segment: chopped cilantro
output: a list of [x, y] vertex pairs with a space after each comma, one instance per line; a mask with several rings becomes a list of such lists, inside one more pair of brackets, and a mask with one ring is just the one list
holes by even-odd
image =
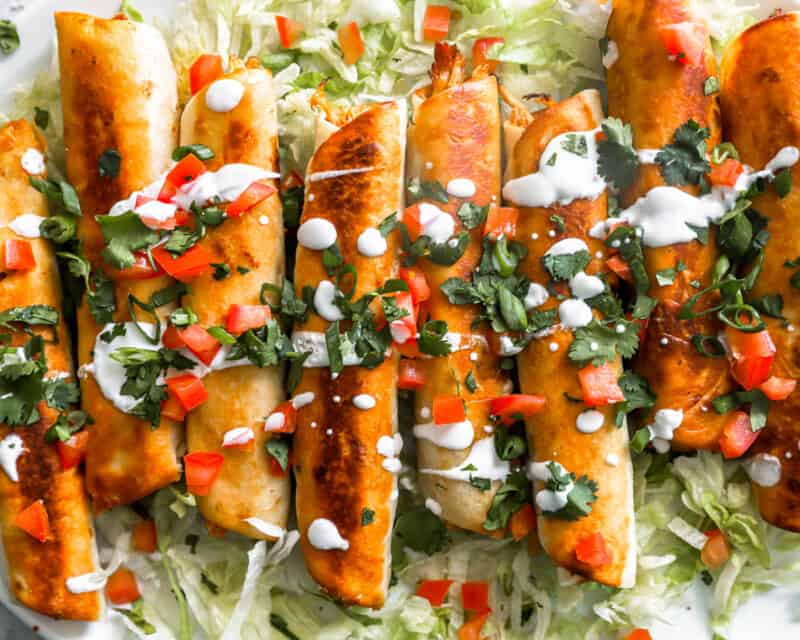
[[664, 146], [657, 154], [655, 160], [661, 167], [661, 173], [667, 184], [674, 186], [685, 185], [689, 184], [702, 186], [705, 182], [705, 174], [710, 171], [710, 165], [706, 158], [707, 145], [706, 141], [710, 135], [710, 130], [706, 127], [701, 128], [699, 124], [693, 120], [689, 120], [675, 131], [672, 143]]
[[568, 133], [562, 141], [561, 146], [562, 149], [570, 153], [578, 156], [584, 158], [588, 157], [588, 143], [585, 135], [576, 133]]
[[423, 181], [417, 178], [413, 178], [409, 183], [408, 188], [409, 199], [411, 203], [426, 199], [446, 204], [448, 201], [447, 191], [442, 184], [436, 181]]
[[289, 456], [290, 446], [289, 441], [281, 438], [274, 437], [267, 440], [265, 447], [268, 453], [279, 465], [282, 470], [287, 471], [289, 464]]
[[625, 189], [634, 181], [639, 163], [638, 156], [633, 144], [633, 134], [631, 126], [616, 118], [606, 118], [601, 125], [604, 136], [597, 144], [598, 158], [598, 173], [619, 189]]
[[458, 218], [462, 221], [466, 229], [471, 230], [485, 223], [488, 215], [489, 205], [482, 207], [470, 202], [464, 202], [460, 207], [457, 213]]
[[494, 496], [483, 525], [486, 530], [493, 531], [504, 529], [508, 524], [509, 518], [531, 500], [531, 484], [524, 472], [517, 470], [509, 474]]
[[587, 250], [581, 250], [574, 253], [557, 255], [553, 254], [545, 254], [542, 258], [542, 262], [544, 267], [555, 281], [568, 280], [586, 268], [592, 258]]
[[375, 511], [366, 507], [363, 507], [361, 515], [361, 526], [368, 526], [374, 522]]
[[37, 127], [44, 131], [48, 128], [50, 120], [50, 112], [46, 109], [35, 106], [34, 109], [34, 121]]
[[102, 153], [98, 161], [98, 170], [100, 176], [108, 178], [116, 178], [119, 174], [121, 166], [121, 155], [116, 149], [105, 149]]
[[119, 269], [124, 269], [133, 265], [135, 261], [134, 251], [140, 250], [156, 243], [159, 238], [158, 233], [145, 225], [135, 213], [130, 211], [118, 216], [103, 215], [95, 217], [101, 229], [106, 245], [102, 255], [108, 264]]

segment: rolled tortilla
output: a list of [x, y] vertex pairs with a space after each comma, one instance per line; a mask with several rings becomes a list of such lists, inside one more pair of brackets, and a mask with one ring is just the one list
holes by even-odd
[[[44, 436], [57, 419], [58, 411], [39, 402], [40, 419], [33, 424], [11, 428], [5, 424], [0, 425], [0, 446], [4, 451], [18, 437], [25, 451], [15, 462], [19, 481], [14, 481], [7, 472], [0, 472], [0, 525], [9, 574], [9, 587], [15, 598], [29, 608], [52, 617], [79, 620], [97, 620], [101, 611], [101, 601], [97, 593], [72, 594], [66, 586], [67, 578], [96, 571], [95, 543], [82, 476], [78, 467], [63, 471], [55, 445], [45, 441]], [[29, 185], [29, 175], [23, 168], [21, 160], [25, 152], [45, 153], [44, 143], [27, 121], [15, 121], [0, 129], [0, 246], [8, 239], [20, 239], [9, 224], [23, 214], [46, 217], [48, 213], [46, 199]], [[31, 245], [37, 265], [29, 271], [8, 271], [0, 281], [0, 311], [33, 305], [48, 305], [61, 312], [61, 287], [54, 253], [48, 242], [40, 238], [26, 238]], [[74, 378], [69, 336], [62, 317], [55, 329], [58, 341], [54, 343], [51, 327], [41, 332], [47, 339], [45, 350], [49, 376], [63, 375]], [[49, 517], [52, 539], [40, 543], [13, 522], [20, 512], [41, 499]], [[13, 331], [12, 345], [21, 346], [29, 339], [22, 331]]]
[[[636, 547], [633, 496], [633, 479], [627, 428], [615, 426], [615, 408], [611, 405], [592, 408], [602, 416], [602, 426], [591, 434], [577, 428], [578, 415], [590, 409], [579, 400], [583, 393], [578, 374], [579, 368], [567, 355], [573, 339], [573, 332], [557, 324], [553, 331], [534, 339], [517, 357], [520, 386], [523, 394], [543, 395], [546, 399], [544, 410], [525, 420], [532, 462], [557, 462], [577, 477], [586, 476], [598, 484], [597, 497], [589, 515], [572, 521], [558, 519], [539, 509], [538, 530], [542, 546], [557, 565], [601, 583], [617, 587], [631, 587], [635, 581]], [[585, 270], [590, 275], [604, 273], [603, 243], [589, 236], [590, 228], [607, 217], [607, 196], [605, 192], [594, 199], [579, 199], [565, 205], [556, 204], [547, 208], [520, 207], [516, 238], [527, 247], [528, 253], [519, 270], [534, 283], [546, 285], [550, 278], [542, 263], [542, 256], [555, 243], [570, 237], [585, 242], [593, 258]], [[553, 138], [564, 133], [592, 131], [598, 127], [602, 119], [601, 98], [595, 90], [587, 90], [532, 115], [516, 110], [506, 127], [506, 139], [517, 141], [508, 151], [508, 178], [513, 179], [538, 172], [542, 153]], [[575, 547], [583, 538], [600, 533], [612, 560], [600, 566], [585, 564], [576, 557]], [[553, 238], [552, 216], [561, 216], [565, 232]], [[551, 295], [537, 310], [557, 309], [560, 301]], [[613, 363], [618, 373], [622, 372], [621, 358]], [[542, 490], [543, 482], [536, 481], [535, 490]]]
[[[476, 188], [469, 198], [450, 197], [448, 204], [434, 203], [453, 217], [457, 233], [465, 228], [456, 214], [463, 202], [472, 202], [481, 206], [497, 203], [500, 194], [501, 136], [499, 105], [496, 78], [481, 71], [471, 79], [464, 78], [464, 59], [454, 45], [437, 43], [432, 71], [433, 84], [418, 91], [414, 97], [414, 113], [409, 131], [408, 176], [426, 181], [436, 181], [445, 187], [453, 180], [467, 180]], [[499, 366], [499, 356], [489, 349], [486, 327], [473, 328], [480, 311], [474, 306], [457, 306], [450, 304], [440, 287], [450, 277], [469, 279], [480, 261], [483, 229], [482, 224], [470, 232], [470, 243], [462, 257], [452, 266], [439, 265], [422, 258], [415, 267], [424, 271], [432, 296], [424, 305], [431, 320], [445, 320], [449, 332], [460, 335], [461, 348], [446, 356], [425, 360], [426, 383], [415, 395], [416, 424], [431, 424], [431, 408], [436, 395], [459, 395], [466, 403], [466, 417], [474, 431], [473, 445], [455, 450], [439, 446], [429, 439], [417, 437], [418, 468], [442, 470], [458, 467], [467, 458], [475, 443], [492, 435], [483, 426], [490, 425], [488, 400], [511, 391], [511, 383]], [[423, 472], [419, 476], [420, 487], [424, 495], [440, 504], [442, 519], [454, 526], [487, 534], [502, 535], [502, 531], [490, 532], [482, 527], [501, 480], [493, 480], [489, 491], [481, 491], [464, 480], [447, 478]], [[476, 391], [472, 394], [463, 382], [471, 371], [477, 385]]]
[[[337, 377], [327, 368], [306, 368], [294, 394], [313, 392], [315, 400], [298, 411], [294, 448], [294, 468], [297, 485], [297, 517], [303, 553], [310, 573], [328, 594], [345, 603], [379, 608], [384, 602], [390, 576], [390, 538], [396, 502], [397, 480], [379, 449], [380, 438], [389, 446], [397, 429], [396, 385], [398, 357], [392, 354], [376, 367], [346, 366]], [[348, 115], [334, 121], [338, 128], [318, 147], [308, 166], [302, 223], [320, 217], [334, 224], [343, 261], [352, 264], [357, 272], [356, 298], [377, 288], [397, 273], [397, 245], [392, 233], [387, 239], [388, 249], [378, 257], [366, 257], [357, 250], [357, 239], [364, 230], [378, 226], [385, 218], [402, 207], [406, 120], [404, 105], [392, 101], [371, 106], [355, 117]], [[320, 252], [298, 246], [295, 285], [299, 295], [305, 285], [314, 286], [329, 278], [321, 263]], [[295, 327], [295, 331], [323, 333], [330, 323], [312, 312], [305, 322]], [[357, 408], [353, 401], [362, 393], [374, 399], [374, 407]], [[331, 126], [319, 130], [331, 132]]]
[[[209, 399], [186, 417], [188, 451], [216, 451], [226, 458], [207, 496], [197, 497], [198, 505], [206, 520], [218, 526], [257, 538], [273, 538], [244, 520], [253, 517], [281, 529], [285, 528], [290, 500], [290, 481], [287, 473], [283, 478], [270, 474], [263, 419], [284, 399], [281, 368], [277, 366], [263, 369], [252, 366], [239, 366], [212, 372], [204, 380]], [[232, 304], [258, 305], [261, 286], [265, 282], [280, 285], [285, 269], [282, 212], [276, 179], [262, 181], [276, 188], [274, 194], [240, 217], [226, 220], [222, 225], [210, 228], [202, 243], [212, 254], [214, 262], [232, 266], [231, 276], [216, 281], [210, 273], [196, 278], [182, 303], [196, 313], [202, 326], [223, 325]], [[207, 88], [197, 93], [188, 103], [181, 118], [181, 145], [202, 144], [210, 148], [216, 156], [207, 163], [211, 171], [230, 163], [243, 163], [256, 166], [273, 173], [278, 172], [277, 127], [276, 104], [271, 74], [258, 65], [248, 68], [237, 62], [234, 70], [224, 78], [240, 82], [244, 89], [243, 98], [232, 111], [221, 113], [210, 110], [204, 101]], [[238, 427], [251, 427], [255, 436], [255, 448], [249, 451], [221, 447], [226, 431]], [[233, 267], [244, 267], [250, 270], [243, 275]]]
[[[796, 46], [800, 32], [800, 14], [793, 12], [775, 16], [751, 27], [731, 43], [723, 59], [721, 70], [721, 106], [726, 136], [736, 147], [743, 162], [760, 170], [784, 147], [800, 146], [800, 131], [797, 124], [800, 113], [800, 97], [797, 92], [800, 64]], [[763, 317], [777, 350], [770, 374], [775, 376], [800, 379], [800, 352], [795, 327], [800, 326], [800, 296], [790, 283], [792, 271], [783, 264], [798, 255], [798, 216], [800, 212], [800, 165], [796, 164], [791, 169], [793, 188], [784, 198], [780, 198], [772, 186], [753, 200], [753, 208], [768, 217], [770, 236], [760, 274], [751, 293], [755, 299], [771, 293], [783, 296], [785, 320]], [[770, 403], [766, 427], [752, 446], [753, 463], [773, 468], [768, 475], [752, 473], [754, 490], [760, 512], [766, 520], [776, 526], [800, 532], [800, 455], [798, 451], [800, 404], [800, 392], [795, 391], [787, 399]]]
[[[683, 421], [673, 434], [672, 447], [679, 450], [716, 449], [726, 419], [710, 409], [710, 400], [731, 390], [733, 386], [725, 359], [702, 356], [690, 342], [694, 334], [717, 335], [720, 325], [712, 313], [683, 322], [676, 317], [681, 305], [699, 290], [690, 284], [698, 280], [701, 289], [710, 285], [712, 268], [718, 256], [714, 233], [712, 229], [707, 244], [695, 241], [656, 248], [644, 247], [646, 267], [651, 279], [650, 296], [659, 301], [650, 318], [646, 340], [639, 350], [634, 367], [637, 372], [647, 378], [657, 398], [653, 412], [663, 409], [683, 410]], [[672, 141], [675, 130], [691, 119], [711, 131], [707, 146], [710, 151], [720, 140], [720, 123], [717, 96], [704, 94], [704, 81], [717, 73], [709, 36], [705, 34], [705, 52], [699, 63], [684, 63], [669, 58], [659, 28], [672, 24], [692, 23], [705, 30], [705, 24], [691, 12], [689, 0], [618, 0], [614, 5], [607, 32], [608, 39], [616, 44], [620, 56], [607, 72], [609, 114], [631, 124], [637, 149], [659, 149]], [[628, 207], [653, 188], [665, 184], [657, 164], [640, 165], [637, 181], [622, 195], [621, 204]], [[687, 266], [675, 276], [673, 284], [660, 286], [654, 281], [657, 271], [675, 267], [680, 260]], [[697, 187], [677, 187], [697, 196]]]
[[[67, 176], [79, 195], [83, 211], [78, 230], [83, 250], [93, 269], [102, 269], [103, 238], [94, 216], [107, 214], [113, 204], [155, 180], [170, 164], [177, 131], [177, 81], [165, 42], [158, 31], [149, 25], [121, 19], [108, 20], [76, 13], [56, 13], [56, 25], [58, 34], [65, 144], [67, 151]], [[86, 465], [87, 487], [97, 511], [137, 500], [180, 478], [180, 467], [175, 451], [179, 438], [179, 425], [163, 418], [160, 427], [153, 430], [149, 422], [120, 412], [101, 392], [93, 377], [82, 379], [82, 408], [93, 416]], [[114, 285], [116, 303], [115, 322], [128, 321], [127, 298], [129, 292], [142, 301], [172, 281], [165, 275], [145, 280], [115, 280]], [[78, 311], [78, 357], [80, 366], [90, 364], [95, 340], [102, 327], [97, 326], [84, 299]], [[98, 159], [107, 148], [117, 150], [122, 158], [117, 178], [102, 177], [98, 170]], [[171, 309], [165, 306], [157, 310], [163, 320]]]

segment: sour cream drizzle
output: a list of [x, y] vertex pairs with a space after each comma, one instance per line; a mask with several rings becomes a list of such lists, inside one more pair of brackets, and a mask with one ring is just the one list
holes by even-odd
[[15, 433], [9, 433], [0, 443], [0, 465], [11, 481], [15, 482], [19, 482], [19, 477], [17, 463], [20, 456], [27, 450], [21, 437]]
[[245, 88], [238, 80], [231, 78], [224, 78], [214, 81], [208, 88], [205, 95], [205, 105], [212, 111], [219, 113], [223, 113], [230, 112], [238, 106], [244, 95]]
[[469, 482], [470, 477], [478, 477], [493, 480], [504, 480], [510, 472], [509, 462], [500, 459], [497, 455], [494, 444], [494, 435], [480, 440], [473, 445], [466, 459], [455, 467], [448, 469], [438, 469], [426, 468], [420, 469], [420, 473]]
[[[759, 179], [773, 180], [779, 171], [794, 166], [800, 159], [800, 149], [790, 146], [781, 149], [767, 164], [764, 170], [755, 172], [747, 166], [733, 187], [714, 187], [710, 193], [698, 197], [687, 193], [675, 187], [659, 186], [652, 189], [617, 217], [597, 223], [589, 232], [592, 237], [605, 238], [611, 223], [625, 222], [632, 226], [642, 228], [642, 243], [648, 247], [662, 247], [697, 240], [697, 232], [690, 227], [706, 228], [712, 223], [718, 222], [734, 205], [739, 194], [745, 192]], [[641, 154], [652, 150], [642, 150]]]
[[[567, 205], [578, 199], [595, 199], [606, 189], [606, 183], [597, 171], [597, 159], [596, 130], [590, 131], [568, 132], [554, 137], [548, 144], [540, 158], [538, 172], [511, 180], [503, 187], [503, 197], [518, 206], [531, 207], [549, 207], [557, 203]], [[567, 149], [577, 150], [577, 153]]]
[[414, 435], [418, 438], [427, 440], [440, 447], [452, 450], [462, 450], [468, 448], [472, 443], [474, 439], [474, 428], [472, 422], [468, 420], [459, 422], [439, 425], [432, 423], [424, 423], [415, 425], [413, 429]]
[[45, 219], [44, 217], [30, 213], [25, 213], [13, 219], [7, 226], [15, 233], [23, 237], [32, 239], [41, 237], [40, 226]]
[[307, 532], [309, 543], [315, 548], [319, 550], [345, 550], [349, 549], [349, 542], [342, 537], [337, 527], [332, 521], [322, 518], [316, 518], [310, 525]]

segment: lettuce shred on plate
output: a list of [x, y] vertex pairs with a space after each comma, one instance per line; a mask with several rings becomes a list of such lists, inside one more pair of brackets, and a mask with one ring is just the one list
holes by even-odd
[[[138, 575], [143, 600], [112, 617], [137, 637], [253, 639], [269, 637], [307, 640], [356, 638], [375, 639], [453, 638], [465, 615], [456, 597], [437, 610], [413, 592], [419, 579], [488, 580], [493, 616], [485, 631], [507, 639], [585, 639], [613, 637], [616, 629], [650, 625], [692, 587], [709, 591], [713, 631], [723, 638], [732, 613], [754, 593], [790, 582], [800, 568], [798, 536], [769, 527], [757, 516], [742, 465], [702, 452], [691, 458], [642, 454], [635, 460], [637, 532], [640, 556], [637, 587], [619, 591], [592, 583], [579, 583], [539, 555], [532, 558], [525, 542], [499, 541], [446, 530], [440, 520], [424, 508], [415, 487], [413, 463], [405, 467], [393, 548], [395, 580], [381, 611], [341, 607], [320, 593], [304, 568], [302, 557], [290, 540], [270, 545], [229, 534], [223, 540], [208, 535], [191, 497], [177, 486], [164, 489], [145, 503], [158, 524], [159, 552], [147, 556], [129, 551], [129, 530], [138, 517], [129, 507], [102, 514], [96, 523], [105, 561], [112, 552]], [[308, 99], [323, 78], [330, 97], [343, 100], [366, 100], [405, 95], [426, 81], [434, 47], [417, 39], [425, 0], [279, 0], [192, 0], [182, 3], [180, 20], [159, 26], [167, 33], [185, 97], [187, 69], [200, 52], [256, 56], [275, 73], [279, 96], [280, 139], [284, 165], [303, 167], [310, 156], [313, 116]], [[493, 49], [504, 85], [517, 96], [541, 92], [562, 98], [584, 87], [603, 83], [598, 41], [604, 34], [609, 8], [593, 0], [463, 0], [449, 3], [458, 13], [450, 33], [466, 51], [478, 37], [502, 36], [506, 42]], [[64, 167], [56, 64], [27, 86], [16, 90], [16, 116], [31, 117], [36, 107], [49, 109], [52, 121], [46, 132], [55, 164]], [[701, 4], [719, 46], [754, 21], [744, 1], [734, 6], [727, 0], [703, 0]], [[734, 548], [731, 560], [712, 576], [700, 563], [697, 536], [714, 527], [723, 530]], [[360, 24], [367, 51], [354, 68], [343, 64], [336, 39], [335, 25], [354, 20]], [[280, 49], [274, 22], [276, 13], [302, 22], [306, 30], [292, 50]]]

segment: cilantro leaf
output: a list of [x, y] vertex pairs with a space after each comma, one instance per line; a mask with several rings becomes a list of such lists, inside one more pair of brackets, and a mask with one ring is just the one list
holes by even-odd
[[591, 257], [588, 251], [581, 250], [571, 254], [545, 254], [542, 258], [542, 262], [544, 267], [555, 281], [568, 280], [584, 269], [589, 264]]
[[274, 437], [267, 440], [265, 445], [268, 453], [279, 465], [282, 470], [286, 471], [289, 465], [289, 458], [290, 446], [289, 441], [281, 438]]
[[[569, 349], [569, 358], [581, 366], [591, 363], [598, 366], [613, 360], [619, 355], [625, 358], [630, 358], [635, 353], [638, 346], [638, 324], [616, 320], [614, 326], [605, 326], [594, 319], [589, 325], [576, 329], [574, 339]], [[616, 325], [622, 325], [625, 329], [623, 333], [617, 333]]]
[[488, 215], [489, 205], [482, 207], [470, 202], [464, 202], [460, 207], [457, 213], [458, 218], [462, 221], [466, 229], [471, 230], [485, 223]]
[[445, 187], [440, 183], [436, 181], [423, 181], [418, 178], [414, 178], [409, 182], [408, 187], [409, 200], [411, 204], [420, 200], [425, 199], [446, 204], [448, 201], [448, 196]]
[[397, 517], [393, 531], [392, 554], [393, 561], [400, 563], [404, 561], [405, 556], [404, 547], [430, 555], [444, 548], [449, 539], [449, 535], [441, 519], [426, 509], [419, 509], [402, 513]]
[[706, 141], [710, 135], [710, 130], [706, 127], [701, 128], [699, 124], [693, 120], [689, 120], [675, 131], [672, 143], [664, 146], [656, 155], [655, 162], [660, 165], [662, 176], [668, 185], [677, 186], [690, 184], [695, 185], [705, 184], [705, 174], [710, 171], [710, 165], [706, 158], [707, 145]]
[[156, 243], [159, 238], [158, 233], [145, 225], [135, 213], [130, 211], [118, 216], [103, 215], [95, 216], [107, 246], [103, 252], [103, 256], [107, 263], [118, 269], [124, 269], [133, 265], [135, 261], [133, 252], [147, 247]]
[[120, 171], [122, 158], [119, 152], [114, 149], [105, 149], [98, 160], [98, 170], [100, 176], [108, 178], [114, 178], [118, 177]]
[[435, 321], [429, 320], [423, 326], [420, 331], [418, 341], [418, 346], [421, 352], [433, 356], [443, 356], [449, 354], [451, 350], [451, 345], [445, 338], [448, 329], [446, 322], [439, 320]]
[[517, 470], [508, 475], [505, 481], [494, 496], [483, 525], [486, 530], [493, 531], [504, 529], [507, 525], [510, 517], [531, 500], [531, 484], [524, 472]]
[[588, 143], [585, 135], [576, 133], [568, 133], [562, 141], [561, 146], [562, 149], [570, 153], [578, 156], [584, 158], [588, 157]]
[[625, 189], [634, 181], [639, 163], [638, 156], [633, 145], [633, 134], [631, 126], [616, 118], [606, 118], [601, 126], [605, 137], [597, 143], [598, 159], [598, 173], [619, 189]]
[[375, 511], [366, 507], [363, 507], [361, 515], [361, 526], [368, 526], [374, 522]]

